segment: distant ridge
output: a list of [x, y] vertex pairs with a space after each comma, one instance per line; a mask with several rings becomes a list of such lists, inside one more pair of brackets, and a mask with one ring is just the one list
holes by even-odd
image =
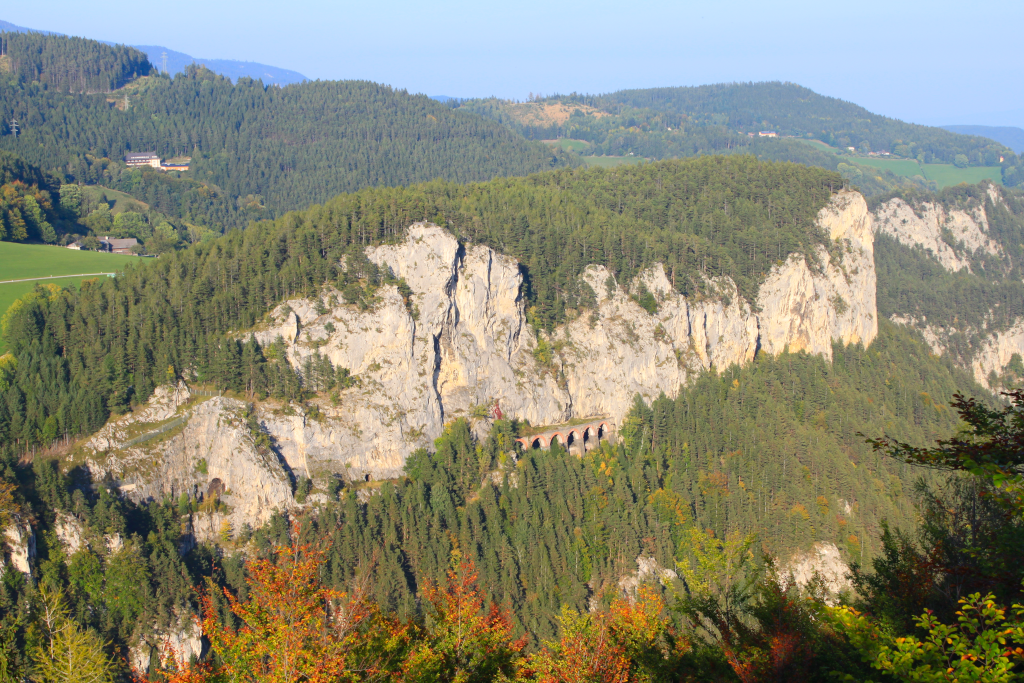
[[16, 25], [6, 21], [0, 20], [0, 31], [13, 32], [35, 32], [51, 35], [55, 32], [27, 28]]
[[172, 74], [182, 72], [192, 63], [201, 64], [212, 71], [236, 81], [240, 77], [247, 77], [262, 80], [264, 84], [288, 85], [308, 80], [303, 74], [290, 70], [258, 63], [235, 60], [198, 58], [161, 46], [135, 45], [136, 48], [146, 53], [151, 63], [159, 69], [163, 70], [163, 52], [167, 54], [167, 70]]
[[[133, 45], [146, 54], [151, 64], [159, 69], [163, 69], [163, 53], [167, 54], [167, 71], [172, 74], [184, 71], [187, 66], [193, 63], [202, 64], [212, 71], [236, 81], [241, 77], [247, 77], [262, 80], [264, 84], [288, 85], [308, 80], [304, 75], [295, 71], [258, 63], [235, 60], [198, 58], [161, 46]], [[62, 35], [54, 32], [18, 26], [9, 22], [0, 20], [0, 31], [19, 32], [33, 32], [51, 35]]]
[[1019, 154], [1024, 153], [1024, 129], [1019, 127], [1005, 126], [965, 125], [949, 125], [940, 127], [946, 130], [961, 134], [980, 136], [994, 140], [1010, 148]]

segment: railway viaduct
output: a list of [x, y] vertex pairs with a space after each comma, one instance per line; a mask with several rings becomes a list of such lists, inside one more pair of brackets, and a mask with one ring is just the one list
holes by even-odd
[[545, 449], [550, 447], [553, 441], [558, 441], [566, 450], [586, 452], [597, 446], [600, 440], [609, 438], [614, 431], [614, 424], [606, 418], [596, 418], [591, 421], [575, 425], [550, 428], [541, 432], [526, 436], [517, 439], [524, 449], [540, 448]]

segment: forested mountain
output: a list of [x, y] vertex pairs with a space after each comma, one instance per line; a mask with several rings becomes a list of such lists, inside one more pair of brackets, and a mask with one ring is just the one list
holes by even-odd
[[[215, 58], [198, 58], [163, 46], [147, 45], [134, 45], [129, 46], [144, 53], [155, 69], [165, 70], [172, 75], [184, 71], [190, 65], [203, 65], [216, 73], [234, 80], [241, 77], [246, 77], [262, 81], [266, 84], [286, 85], [307, 80], [305, 76], [297, 72], [282, 68], [254, 62]], [[29, 33], [65, 37], [60, 34], [44, 30], [21, 27], [6, 21], [0, 20], [0, 31], [6, 32]], [[99, 41], [111, 45], [115, 44]]]
[[[315, 501], [307, 511], [275, 516], [263, 530], [220, 525], [216, 544], [191, 548], [191, 532], [229, 514], [214, 482], [139, 506], [90, 478], [85, 468], [60, 471], [42, 453], [82, 456], [61, 444], [141, 405], [158, 385], [183, 379], [220, 390], [217, 434], [240, 429], [245, 447], [278, 464], [286, 449], [260, 420], [299, 420], [307, 434], [343, 390], [376, 392], [375, 384], [339, 368], [292, 367], [284, 340], [262, 345], [254, 336], [281, 302], [376, 314], [390, 288], [406, 298], [399, 306], [411, 325], [429, 325], [403, 277], [367, 259], [366, 246], [400, 243], [412, 222], [443, 224], [467, 245], [487, 245], [522, 262], [524, 309], [538, 339], [555, 340], [547, 331], [570, 320], [595, 321], [598, 293], [579, 284], [588, 264], [604, 266], [624, 284], [658, 261], [674, 287], [695, 303], [723, 298], [711, 281], [728, 276], [742, 302], [752, 302], [773, 268], [793, 255], [813, 273], [846, 250], [815, 222], [845, 183], [837, 174], [817, 168], [732, 155], [603, 170], [575, 168], [467, 185], [438, 181], [401, 188], [369, 188], [168, 254], [115, 278], [85, 284], [79, 292], [40, 287], [3, 318], [3, 333], [13, 353], [0, 364], [0, 473], [20, 511], [31, 514], [40, 541], [31, 568], [45, 589], [62, 592], [73, 623], [110, 639], [120, 654], [150, 652], [139, 643], [183, 630], [181, 617], [201, 609], [190, 589], [207, 577], [247, 601], [261, 572], [251, 558], [274, 558], [273, 545], [292, 541], [325, 548], [319, 580], [334, 590], [354, 590], [387, 615], [410, 620], [409, 639], [428, 638], [440, 620], [423, 601], [457, 556], [472, 562], [479, 574], [481, 601], [505, 606], [510, 631], [533, 656], [569, 628], [572, 611], [622, 609], [623, 581], [638, 576], [638, 557], [677, 573], [660, 592], [699, 597], [704, 576], [739, 582], [738, 568], [763, 550], [785, 559], [815, 542], [832, 544], [846, 561], [874, 562], [884, 570], [902, 550], [882, 526], [912, 528], [919, 516], [912, 492], [922, 472], [874, 451], [863, 435], [886, 435], [917, 444], [949, 436], [958, 428], [953, 393], [985, 394], [965, 372], [932, 352], [914, 333], [882, 319], [872, 345], [833, 343], [830, 359], [804, 353], [757, 354], [746, 366], [716, 367], [690, 379], [674, 398], [637, 399], [618, 426], [617, 441], [572, 454], [561, 449], [523, 451], [513, 441], [528, 425], [499, 418], [479, 437], [466, 419], [450, 420], [431, 450], [416, 451], [394, 482], [309, 479], [310, 470], [289, 470], [295, 499]], [[21, 671], [33, 661], [30, 607], [42, 599], [30, 582], [11, 580], [1, 586], [8, 666]], [[692, 636], [691, 680], [736, 680], [727, 651], [670, 608], [665, 619]], [[992, 235], [1009, 248], [1021, 228], [1016, 195], [1005, 194], [1004, 216], [984, 186], [929, 198], [949, 205], [981, 203], [991, 212]], [[1018, 251], [1001, 260], [977, 255], [976, 275], [1016, 272]], [[215, 624], [234, 624], [228, 603], [218, 596], [205, 604]], [[823, 666], [855, 671], [860, 659], [845, 649], [849, 660], [826, 655]], [[531, 352], [558, 382], [559, 373], [538, 343]], [[657, 310], [658, 298], [634, 288], [635, 305]], [[879, 283], [880, 299], [898, 294], [888, 270]], [[87, 543], [68, 550], [68, 528], [78, 528]], [[213, 455], [187, 467], [206, 479]], [[19, 455], [38, 452], [32, 468], [17, 465]]]
[[[13, 87], [35, 84], [64, 93], [100, 93], [114, 90], [139, 77], [148, 75], [154, 71], [144, 54], [137, 49], [121, 45], [111, 46], [89, 39], [34, 33], [2, 32], [0, 39], [0, 72], [9, 74], [6, 85]], [[16, 119], [19, 112], [13, 112]]]
[[[923, 163], [954, 163], [961, 154], [965, 165], [1003, 166], [1005, 184], [1017, 185], [1018, 158], [1005, 146], [978, 135], [960, 135], [938, 128], [916, 125], [877, 115], [851, 103], [820, 95], [789, 82], [719, 84], [703, 86], [620, 91], [604, 95], [557, 95], [522, 103], [493, 99], [463, 101], [452, 105], [498, 120], [532, 139], [570, 138], [591, 143], [588, 153], [600, 155], [633, 155], [659, 159], [690, 156], [705, 153], [751, 152], [763, 158], [790, 160], [836, 169], [836, 157], [791, 140], [757, 137], [761, 131], [774, 131], [777, 135], [818, 140], [841, 150], [852, 147], [864, 153], [884, 151], [898, 157], [919, 160]], [[868, 192], [890, 188], [867, 187]], [[891, 178], [888, 182], [907, 183]]]
[[[853, 558], [877, 556], [881, 521], [904, 527], [915, 519], [908, 495], [918, 473], [904, 465], [878, 457], [857, 434], [886, 432], [916, 442], [947, 434], [956, 426], [956, 414], [946, 407], [954, 391], [971, 388], [970, 380], [933, 356], [907, 333], [886, 324], [876, 349], [838, 348], [833, 364], [802, 354], [787, 354], [702, 379], [672, 400], [663, 397], [649, 407], [638, 403], [623, 426], [621, 442], [575, 458], [559, 447], [522, 454], [516, 463], [505, 455], [517, 426], [499, 421], [486, 439], [477, 442], [464, 419], [449, 426], [433, 453], [417, 452], [407, 462], [408, 477], [385, 485], [364, 506], [349, 488], [302, 532], [306, 542], [330, 543], [325, 574], [330, 585], [345, 591], [361, 575], [375, 603], [406, 618], [418, 614], [417, 596], [427, 581], [442, 581], [455, 547], [476, 564], [486, 598], [511, 610], [516, 634], [528, 634], [534, 647], [557, 634], [557, 616], [563, 606], [585, 611], [592, 596], [606, 605], [619, 593], [618, 578], [635, 571], [637, 555], [652, 556], [665, 568], [686, 560], [693, 529], [711, 529], [722, 539], [759, 531], [759, 543], [782, 554], [820, 539], [835, 542]], [[75, 613], [117, 643], [128, 644], [140, 623], [173, 623], [173, 609], [194, 604], [188, 590], [209, 570], [205, 550], [182, 563], [175, 550], [180, 515], [200, 512], [188, 502], [166, 501], [141, 509], [106, 492], [83, 496], [79, 486], [39, 460], [33, 472], [8, 468], [5, 481], [34, 481], [32, 502], [44, 527], [52, 529], [57, 511], [74, 512], [89, 528], [136, 538], [122, 553], [83, 550], [65, 560], [54, 545], [39, 548], [42, 575], [58, 581], [64, 571], [92, 589], [73, 592]], [[287, 539], [288, 523], [282, 516], [256, 535], [257, 549]], [[226, 558], [218, 580], [243, 591], [240, 556]], [[481, 472], [497, 471], [500, 485], [481, 485]]]
[[169, 366], [220, 382], [223, 372], [234, 373], [215, 352], [225, 332], [252, 327], [278, 302], [295, 295], [313, 296], [327, 283], [347, 283], [338, 259], [352, 249], [400, 239], [411, 222], [427, 219], [441, 222], [466, 239], [487, 244], [521, 259], [530, 276], [525, 294], [535, 325], [549, 328], [565, 319], [567, 309], [580, 306], [579, 275], [588, 264], [601, 263], [625, 279], [657, 260], [675, 269], [677, 288], [692, 295], [704, 291], [707, 276], [731, 274], [745, 296], [752, 297], [779, 254], [808, 252], [825, 240], [812, 221], [841, 180], [837, 175], [799, 165], [762, 163], [748, 157], [707, 157], [683, 163], [670, 162], [614, 171], [576, 169], [474, 185], [437, 182], [408, 188], [372, 189], [334, 199], [326, 205], [233, 232], [218, 241], [194, 247], [79, 291], [41, 294], [5, 320], [3, 333], [19, 367], [0, 405], [0, 441], [22, 449], [46, 441], [45, 434], [76, 435], [99, 428], [113, 409], [121, 411], [149, 397]]
[[[242, 77], [237, 84], [195, 65], [173, 79], [161, 75], [142, 78], [109, 95], [68, 94], [47, 84], [68, 82], [64, 59], [85, 64], [112, 87], [150, 70], [143, 55], [128, 48], [113, 48], [93, 41], [35, 34], [7, 34], [13, 60], [18, 45], [42, 45], [58, 59], [37, 61], [36, 76], [0, 84], [0, 109], [11, 114], [0, 126], [0, 148], [17, 153], [30, 162], [70, 181], [132, 188], [138, 182], [124, 179], [120, 158], [129, 151], [155, 151], [163, 157], [191, 155], [191, 177], [209, 186], [209, 195], [226, 197], [231, 207], [179, 197], [177, 217], [225, 227], [243, 227], [253, 216], [251, 206], [275, 215], [363, 187], [407, 184], [441, 178], [465, 183], [505, 175], [520, 175], [570, 163], [568, 156], [527, 140], [499, 124], [446, 107], [425, 96], [415, 96], [373, 83], [352, 81], [306, 83], [278, 88]], [[124, 63], [90, 62], [91, 51], [105, 55], [134, 55]], [[185, 185], [171, 194], [187, 194], [191, 188]], [[10, 120], [18, 121], [17, 136]]]
[[1024, 154], [1024, 129], [1012, 126], [953, 125], [943, 126], [943, 128], [952, 132], [967, 135], [986, 137], [997, 141], [1020, 154]]
[[[37, 36], [36, 76], [0, 79], [0, 102], [20, 123], [0, 131], [0, 238], [53, 242], [80, 229], [141, 238], [159, 256], [73, 290], [41, 285], [0, 316], [0, 332], [12, 353], [0, 357], [0, 523], [5, 545], [0, 593], [0, 678], [62, 680], [61, 665], [90, 680], [219, 683], [225, 680], [706, 681], [944, 680], [985, 680], [977, 671], [1024, 665], [1024, 623], [1009, 606], [1021, 600], [1023, 395], [1005, 412], [990, 390], [1020, 386], [1024, 363], [997, 353], [999, 377], [971, 366], [979, 347], [1024, 326], [1024, 197], [987, 184], [931, 192], [875, 176], [870, 205], [851, 188], [836, 157], [796, 140], [750, 138], [745, 134], [765, 127], [842, 144], [843, 136], [934, 160], [953, 150], [977, 164], [1009, 152], [982, 140], [901, 124], [785, 83], [636, 91], [517, 104], [489, 101], [444, 104], [367, 82], [306, 83], [282, 88], [190, 67], [182, 76], [141, 75], [134, 51], [104, 47], [91, 84], [120, 88], [99, 94], [60, 74], [72, 60], [102, 51], [90, 43]], [[694, 157], [600, 170], [517, 133], [585, 139], [599, 152]], [[124, 168], [122, 153], [151, 150], [192, 156], [188, 173]], [[854, 573], [796, 582], [785, 572], [807, 564], [808, 553]], [[570, 444], [566, 435], [593, 420], [614, 428]], [[526, 448], [515, 439], [557, 432], [550, 448]], [[983, 615], [961, 629], [957, 610]]]

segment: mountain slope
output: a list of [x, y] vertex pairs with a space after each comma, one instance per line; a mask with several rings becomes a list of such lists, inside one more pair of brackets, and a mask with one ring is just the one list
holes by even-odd
[[[985, 137], [960, 135], [938, 128], [910, 124], [873, 114], [854, 104], [821, 95], [793, 83], [737, 83], [687, 87], [628, 90], [602, 95], [559, 95], [523, 103], [494, 99], [478, 99], [461, 102], [458, 107], [497, 120], [533, 139], [571, 138], [583, 154], [602, 156], [637, 156], [654, 159], [685, 157], [709, 153], [752, 153], [763, 159], [795, 161], [841, 171], [869, 194], [879, 194], [897, 187], [930, 187], [924, 177], [901, 177], [878, 167], [877, 160], [865, 161], [870, 153], [886, 152], [892, 158], [902, 158], [927, 163], [998, 167], [1005, 185], [1016, 185], [1024, 176], [1016, 171], [1020, 164], [1016, 156], [1004, 146]], [[761, 137], [760, 132], [771, 133], [773, 137]]]
[[960, 134], [986, 137], [1005, 145], [1019, 154], [1024, 154], [1024, 130], [1018, 127], [1006, 126], [960, 125], [949, 125], [942, 128]]
[[[377, 84], [356, 81], [303, 83], [282, 88], [264, 86], [245, 77], [236, 85], [206, 69], [193, 66], [172, 80], [165, 76], [141, 78], [111, 95], [63, 94], [55, 90], [32, 87], [30, 82], [0, 84], [0, 106], [20, 122], [17, 136], [6, 119], [0, 126], [0, 148], [19, 154], [29, 162], [81, 183], [114, 182], [123, 169], [118, 160], [128, 151], [155, 151], [165, 158], [181, 154], [192, 156], [190, 176], [212, 185], [210, 193], [225, 194], [240, 207], [252, 205], [273, 215], [326, 200], [337, 193], [369, 186], [405, 184], [439, 178], [463, 182], [482, 181], [496, 176], [526, 174], [569, 163], [566, 156], [523, 138], [499, 124], [451, 109], [424, 96], [415, 96]], [[101, 51], [114, 50], [100, 43], [33, 34], [9, 34], [12, 52], [17, 44], [45, 41], [59, 51], [70, 45], [88, 44]], [[244, 227], [247, 215], [220, 212], [229, 227]]]
[[[696, 538], [738, 539], [756, 531], [760, 547], [785, 559], [817, 542], [846, 562], [878, 556], [882, 521], [903, 527], [917, 520], [911, 497], [918, 472], [874, 453], [860, 432], [922, 442], [951, 435], [958, 417], [947, 407], [955, 392], [986, 396], [966, 371], [936, 354], [912, 331], [878, 318], [873, 218], [862, 195], [834, 187], [836, 174], [800, 165], [708, 156], [613, 170], [570, 169], [468, 185], [434, 182], [403, 188], [370, 188], [190, 247], [76, 292], [39, 290], [3, 323], [13, 354], [0, 363], [0, 456], [10, 462], [31, 448], [62, 456], [60, 473], [37, 457], [31, 487], [40, 537], [68, 549], [77, 529], [128, 538], [126, 555], [95, 539], [89, 552], [65, 551], [77, 577], [102, 566], [123, 577], [125, 556], [147, 577], [74, 597], [83, 614], [139, 661], [169, 633], [191, 652], [188, 587], [210, 572], [207, 557], [224, 557], [218, 578], [238, 587], [243, 575], [238, 559], [206, 544], [256, 555], [290, 528], [285, 513], [303, 510], [303, 542], [330, 542], [328, 581], [341, 588], [359, 575], [383, 609], [416, 616], [424, 582], [441, 578], [455, 549], [477, 564], [489, 599], [513, 607], [516, 629], [536, 643], [553, 635], [562, 606], [583, 610], [629, 591], [647, 569], [688, 561]], [[959, 256], [997, 271], [1006, 263], [958, 245]], [[612, 441], [577, 430], [595, 416], [612, 427]], [[550, 449], [521, 448], [549, 432], [559, 433]], [[25, 568], [60, 567], [56, 552]], [[993, 237], [1013, 239], [1006, 225], [991, 229]], [[140, 608], [116, 610], [125, 594]]]
[[22, 87], [35, 83], [59, 92], [84, 93], [107, 92], [118, 88], [137, 78], [151, 73], [152, 69], [143, 52], [121, 45], [111, 46], [91, 40], [28, 32], [24, 33], [0, 33], [0, 38], [4, 43], [6, 55], [0, 58], [0, 69], [12, 75]]
[[151, 63], [162, 70], [164, 69], [164, 58], [166, 54], [166, 72], [172, 75], [183, 72], [192, 64], [201, 65], [218, 74], [236, 81], [240, 78], [250, 78], [261, 81], [265, 84], [282, 86], [307, 81], [307, 77], [295, 71], [254, 62], [227, 59], [207, 58], [198, 58], [161, 46], [137, 45], [133, 47], [146, 53]]
[[[170, 74], [182, 73], [190, 64], [202, 64], [214, 72], [234, 80], [244, 77], [260, 80], [267, 84], [285, 85], [305, 81], [306, 77], [298, 72], [259, 63], [227, 59], [197, 58], [162, 46], [142, 45], [131, 46], [145, 53], [151, 63], [158, 68], [164, 69], [164, 55], [167, 59], [166, 68]], [[62, 34], [43, 30], [22, 27], [0, 19], [0, 32], [36, 33], [45, 35], [62, 36]], [[104, 41], [98, 41], [110, 45], [115, 44]]]

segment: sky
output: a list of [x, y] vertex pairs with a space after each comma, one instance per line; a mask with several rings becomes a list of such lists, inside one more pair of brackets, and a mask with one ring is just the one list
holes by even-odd
[[129, 44], [160, 45], [198, 57], [253, 61], [298, 71], [313, 79], [367, 79], [420, 93], [461, 97], [490, 96], [525, 99], [532, 93], [607, 92], [625, 88], [690, 85], [730, 81], [791, 80], [823, 94], [854, 102], [880, 114], [928, 125], [967, 124], [1024, 126], [1024, 60], [1020, 54], [1019, 32], [1024, 23], [1024, 1], [990, 0], [982, 9], [962, 1], [863, 0], [857, 3], [720, 1], [598, 0], [520, 0], [516, 2], [296, 0], [284, 3], [265, 0], [213, 0], [170, 3], [132, 0], [36, 0], [0, 8], [0, 18], [22, 26]]

